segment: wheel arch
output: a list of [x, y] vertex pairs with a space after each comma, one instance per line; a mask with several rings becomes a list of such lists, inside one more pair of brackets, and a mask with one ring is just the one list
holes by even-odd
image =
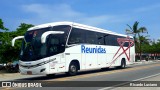
[[80, 70], [80, 64], [79, 60], [75, 59], [71, 60], [71, 61], [69, 65], [70, 67], [71, 63], [76, 63], [78, 67], [78, 70]]
[[121, 63], [124, 62], [126, 66], [126, 58], [122, 58], [121, 61]]

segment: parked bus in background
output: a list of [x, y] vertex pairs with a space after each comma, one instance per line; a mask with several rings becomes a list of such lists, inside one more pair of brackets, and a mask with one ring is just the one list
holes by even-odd
[[135, 60], [135, 49], [134, 44], [133, 37], [121, 34], [116, 33], [111, 31], [105, 30], [98, 28], [80, 24], [72, 22], [56, 22], [52, 23], [44, 24], [32, 27], [28, 29], [24, 36], [20, 36], [16, 37], [12, 40], [12, 46], [14, 46], [15, 40], [19, 39], [23, 39], [22, 44], [20, 55], [19, 65], [20, 73], [23, 74], [35, 75], [36, 74], [43, 74], [47, 75], [54, 74], [62, 72], [66, 72], [71, 75], [76, 75], [78, 70], [85, 70], [101, 68], [106, 68], [114, 66], [117, 67], [121, 68], [125, 68], [127, 64], [132, 64]]

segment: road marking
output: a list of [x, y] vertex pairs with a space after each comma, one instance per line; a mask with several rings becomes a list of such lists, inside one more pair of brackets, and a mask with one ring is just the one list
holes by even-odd
[[[152, 64], [154, 65], [142, 66], [131, 68], [124, 69], [122, 70], [123, 69], [117, 70], [109, 71], [94, 73], [95, 74], [91, 73], [91, 74], [80, 75], [69, 77], [60, 78], [56, 79], [48, 80], [43, 80], [46, 81], [66, 81], [78, 79], [91, 77], [95, 76], [106, 75], [115, 73], [128, 71], [139, 70], [148, 68], [158, 66], [160, 66], [160, 64]], [[17, 88], [3, 88], [5, 89], [1, 89], [4, 90], [14, 90]], [[108, 87], [105, 88], [100, 89], [98, 90], [107, 90], [105, 89], [107, 88], [108, 89], [110, 88]], [[151, 75], [151, 76], [147, 76], [148, 78], [152, 76], [154, 76], [156, 75]], [[120, 84], [118, 85], [123, 85], [124, 83]], [[140, 79], [135, 79], [138, 80]], [[46, 82], [49, 83], [51, 82]]]
[[129, 83], [133, 81], [138, 81], [146, 79], [160, 75], [160, 73], [158, 73], [153, 75], [152, 75], [141, 78], [130, 81], [123, 83], [111, 86], [112, 87], [107, 87], [99, 89], [97, 90], [105, 90], [109, 89], [109, 90], [114, 88], [115, 87], [120, 88], [116, 86], [121, 86]]
[[81, 75], [74, 76], [61, 78], [49, 80], [45, 80], [48, 81], [67, 81], [72, 80], [85, 78], [92, 77], [96, 76], [107, 75], [120, 72], [123, 72], [135, 70], [139, 70], [148, 68], [158, 66], [160, 66], [160, 64], [153, 64], [155, 65], [143, 66], [137, 67], [125, 69], [121, 70], [123, 69], [111, 71], [107, 72], [109, 71], [104, 72], [100, 72], [96, 73], [92, 74], [94, 73], [89, 74]]
[[146, 79], [160, 75], [160, 73], [159, 73], [145, 77], [134, 80], [132, 81], [138, 81]]

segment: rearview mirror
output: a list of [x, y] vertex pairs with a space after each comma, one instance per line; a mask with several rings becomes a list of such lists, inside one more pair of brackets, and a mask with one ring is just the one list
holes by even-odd
[[14, 48], [15, 40], [19, 39], [23, 39], [25, 37], [23, 36], [18, 36], [12, 39], [12, 45]]
[[41, 37], [41, 43], [45, 43], [46, 41], [46, 37], [51, 34], [64, 34], [64, 31], [46, 31], [48, 32], [44, 32]]

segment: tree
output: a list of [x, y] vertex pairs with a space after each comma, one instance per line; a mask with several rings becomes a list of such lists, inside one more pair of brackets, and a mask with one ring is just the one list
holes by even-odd
[[[0, 32], [0, 37], [2, 37], [4, 31], [7, 31], [8, 29], [4, 27], [4, 24], [1, 18], [0, 20], [0, 30], [3, 30], [1, 31]], [[2, 43], [2, 38], [0, 38], [0, 46]]]
[[3, 59], [2, 58], [2, 54], [3, 50], [2, 45], [4, 41], [5, 40], [3, 36], [4, 32], [5, 31], [9, 30], [5, 27], [4, 28], [4, 24], [1, 18], [0, 20], [0, 61], [1, 63]]
[[[14, 33], [13, 31], [11, 36], [12, 40], [14, 37], [19, 36], [23, 36], [28, 29], [29, 28], [35, 26], [31, 24], [21, 23], [19, 27], [18, 27]], [[17, 51], [21, 46], [21, 40], [17, 40], [15, 44], [15, 47], [12, 48], [17, 48]]]
[[3, 30], [8, 30], [8, 29], [4, 27], [4, 24], [1, 18], [0, 21], [0, 29]]
[[151, 45], [150, 44], [151, 40], [147, 38], [150, 36], [140, 36], [141, 46], [142, 53], [150, 53], [150, 51]]
[[[147, 32], [148, 34], [146, 27], [142, 27], [138, 28], [138, 26], [139, 22], [137, 21], [133, 24], [132, 28], [131, 26], [127, 24], [127, 25], [129, 28], [130, 29], [126, 29], [126, 33], [129, 34], [135, 35], [132, 37], [134, 37], [134, 41], [136, 46], [136, 48], [139, 48], [135, 50], [138, 50], [139, 50], [140, 54], [140, 61], [141, 59], [141, 44], [140, 37], [140, 33], [146, 33]], [[137, 36], [138, 34], [138, 38]], [[135, 51], [137, 52], [139, 51]]]
[[149, 44], [150, 43], [150, 39], [148, 39], [149, 36], [148, 35], [146, 36], [141, 35], [139, 38], [139, 39], [141, 42], [141, 44]]
[[0, 40], [1, 44], [0, 45], [0, 49], [1, 47], [0, 52], [1, 62], [5, 63], [10, 62], [16, 59], [18, 59], [19, 54], [21, 45], [21, 41], [19, 40], [16, 41], [15, 46], [16, 47], [12, 47], [11, 45], [11, 41], [14, 37], [19, 36], [20, 36], [24, 35], [28, 28], [33, 27], [33, 25], [31, 24], [21, 23], [20, 25], [16, 30], [16, 31], [9, 32], [9, 31], [2, 32], [0, 35], [1, 35]]

